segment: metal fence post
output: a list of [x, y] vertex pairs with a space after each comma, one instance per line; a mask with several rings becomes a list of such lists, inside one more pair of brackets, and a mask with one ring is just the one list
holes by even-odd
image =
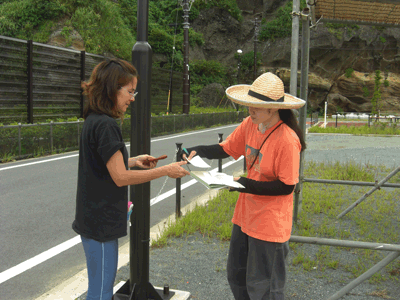
[[338, 112], [336, 112], [336, 119], [335, 128], [337, 128], [338, 116]]
[[51, 121], [50, 124], [50, 146], [52, 152], [53, 150], [53, 121]]
[[[85, 56], [85, 51], [81, 51], [80, 56], [80, 76], [81, 84], [84, 80], [85, 82], [85, 60], [86, 54]], [[83, 116], [84, 102], [83, 90], [81, 86], [80, 103], [80, 118], [84, 117]]]
[[[177, 220], [180, 216], [181, 218], [181, 178], [177, 178], [176, 181], [176, 218]], [[182, 143], [176, 143], [177, 150], [176, 159], [177, 162], [181, 160], [180, 155], [180, 154], [182, 147]]]
[[18, 142], [19, 156], [21, 156], [21, 123], [18, 123], [19, 127], [18, 128]]
[[77, 122], [77, 139], [78, 149], [80, 146], [80, 132], [79, 123], [79, 119]]
[[28, 39], [27, 44], [27, 119], [28, 123], [33, 123], [33, 41]]
[[[222, 172], [222, 159], [220, 159], [222, 158], [218, 159], [218, 172]], [[219, 137], [219, 142], [220, 144], [223, 140], [223, 133], [218, 133]]]

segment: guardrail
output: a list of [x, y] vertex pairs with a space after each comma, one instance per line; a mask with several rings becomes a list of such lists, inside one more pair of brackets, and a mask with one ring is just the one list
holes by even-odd
[[[77, 150], [79, 147], [79, 140], [80, 134], [84, 121], [74, 121], [70, 122], [55, 122], [35, 124], [30, 124], [8, 125], [0, 126], [0, 161], [4, 162], [16, 159], [20, 159], [48, 154], [53, 154], [68, 151]], [[198, 128], [199, 126], [210, 127], [219, 124], [230, 124], [242, 121], [246, 114], [243, 110], [233, 112], [212, 113], [200, 114], [186, 114], [180, 115], [158, 116], [151, 117], [151, 137], [180, 132], [190, 129]], [[127, 118], [123, 122], [117, 120], [120, 126], [124, 140], [129, 142], [131, 129], [131, 120]]]

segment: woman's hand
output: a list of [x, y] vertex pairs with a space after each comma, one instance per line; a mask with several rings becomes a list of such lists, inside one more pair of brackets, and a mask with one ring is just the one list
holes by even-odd
[[241, 178], [239, 177], [234, 177], [233, 180], [235, 181], [237, 181]]
[[145, 154], [144, 155], [140, 155], [129, 159], [129, 163], [128, 164], [129, 168], [134, 167], [139, 167], [143, 169], [151, 169], [156, 167], [157, 163], [156, 161], [152, 162], [150, 162], [146, 161], [150, 158], [154, 158], [155, 157]]
[[181, 178], [187, 175], [190, 175], [190, 173], [185, 169], [181, 166], [187, 164], [187, 162], [185, 161], [179, 161], [181, 162], [177, 162], [167, 165], [167, 176], [169, 176], [171, 178]]
[[186, 159], [190, 160], [196, 155], [196, 151], [192, 151], [189, 156], [188, 159], [186, 155], [187, 154], [182, 154], [182, 157], [185, 161]]

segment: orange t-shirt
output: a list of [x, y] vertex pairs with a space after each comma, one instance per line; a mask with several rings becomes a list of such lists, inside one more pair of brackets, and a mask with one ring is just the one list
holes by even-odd
[[[235, 209], [232, 221], [236, 225], [240, 226], [242, 231], [251, 237], [266, 241], [283, 243], [290, 239], [292, 224], [293, 202], [293, 194], [276, 196], [257, 195], [245, 193], [240, 193]], [[288, 125], [282, 124], [271, 134], [262, 147], [259, 156], [253, 166], [248, 172], [247, 178], [258, 181], [274, 181], [279, 180], [288, 185], [295, 185], [298, 181], [301, 144], [297, 135]], [[249, 116], [248, 117], [220, 144], [226, 153], [236, 159], [243, 155], [246, 157], [247, 169], [251, 166], [258, 150], [265, 139], [271, 131], [283, 122], [279, 121], [276, 125], [262, 133], [258, 129], [258, 125], [254, 124]]]

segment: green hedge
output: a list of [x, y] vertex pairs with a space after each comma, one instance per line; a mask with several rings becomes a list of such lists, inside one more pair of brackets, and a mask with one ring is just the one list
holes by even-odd
[[[19, 125], [5, 126], [0, 126], [0, 162], [6, 162], [14, 159], [41, 156], [47, 154], [51, 154], [79, 149], [78, 141], [82, 126], [84, 121], [74, 122], [60, 122], [39, 124], [18, 126]], [[243, 111], [237, 112], [230, 112], [161, 116], [152, 116], [151, 121], [151, 135], [152, 137], [195, 129], [201, 127], [210, 127], [218, 125], [237, 123], [241, 122], [247, 113]], [[124, 140], [128, 142], [130, 140], [131, 126], [131, 119], [125, 118], [122, 124], [119, 122]]]

